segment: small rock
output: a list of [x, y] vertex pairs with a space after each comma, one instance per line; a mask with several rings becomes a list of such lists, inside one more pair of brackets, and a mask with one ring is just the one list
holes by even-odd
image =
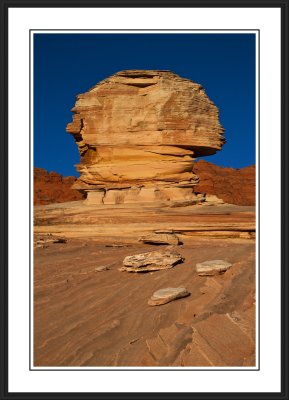
[[134, 338], [136, 339], [132, 339], [129, 343], [130, 344], [132, 344], [140, 340], [142, 338]]
[[100, 267], [95, 267], [95, 272], [103, 272], [101, 271], [109, 270], [109, 267], [107, 266], [98, 266]]
[[53, 243], [67, 243], [67, 239], [60, 237], [58, 238], [53, 239]]
[[40, 247], [47, 248], [49, 244], [50, 245], [56, 243], [66, 243], [67, 241], [67, 239], [62, 237], [58, 237], [51, 234], [46, 234], [48, 235], [37, 236], [35, 239], [34, 243], [34, 247]]
[[185, 297], [190, 295], [186, 288], [183, 287], [171, 288], [167, 288], [161, 289], [153, 293], [152, 297], [148, 300], [148, 305], [153, 306], [162, 305], [179, 298]]
[[232, 264], [226, 261], [220, 260], [209, 260], [211, 261], [206, 261], [201, 263], [197, 263], [196, 266], [196, 270], [199, 276], [211, 276], [224, 273], [225, 272], [230, 268], [231, 268]]
[[180, 243], [178, 236], [172, 233], [156, 233], [143, 237], [142, 237], [138, 240], [144, 243], [151, 244], [156, 244], [156, 245], [160, 244], [179, 245]]
[[123, 267], [120, 268], [120, 271], [137, 272], [153, 271], [172, 268], [175, 265], [184, 261], [183, 257], [178, 253], [173, 251], [164, 250], [160, 251], [156, 251], [129, 256], [125, 257], [123, 261]]

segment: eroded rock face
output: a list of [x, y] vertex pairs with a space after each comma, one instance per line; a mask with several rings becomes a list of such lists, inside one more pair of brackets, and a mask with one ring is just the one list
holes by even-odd
[[67, 125], [67, 131], [74, 135], [81, 157], [78, 169], [81, 175], [73, 187], [88, 193], [87, 202], [113, 204], [166, 201], [178, 202], [198, 201], [192, 190], [198, 182], [198, 178], [192, 171], [195, 157], [212, 154], [221, 149], [224, 142], [223, 129], [219, 121], [217, 107], [210, 101], [201, 85], [180, 77], [171, 71], [152, 71], [130, 70], [120, 72], [102, 81], [87, 92], [78, 96], [73, 112], [73, 121]]

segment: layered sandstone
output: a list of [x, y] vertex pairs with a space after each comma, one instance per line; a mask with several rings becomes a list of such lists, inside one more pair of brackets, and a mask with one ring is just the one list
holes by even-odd
[[85, 93], [78, 96], [73, 112], [73, 122], [68, 124], [67, 131], [74, 135], [81, 157], [78, 171], [82, 174], [73, 187], [88, 194], [87, 201], [92, 203], [109, 204], [167, 201], [174, 202], [197, 202], [199, 198], [193, 192], [193, 188], [198, 182], [198, 177], [192, 172], [195, 157], [213, 154], [222, 148], [224, 142], [223, 129], [219, 121], [217, 108], [207, 96], [201, 85], [180, 77], [171, 71], [128, 70], [120, 72], [102, 81]]
[[196, 191], [217, 196], [225, 202], [231, 204], [251, 206], [255, 206], [256, 176], [256, 170], [255, 165], [249, 166], [241, 169], [227, 168], [221, 167], [203, 160], [197, 161], [194, 166], [194, 172], [198, 175], [200, 179], [198, 184], [195, 188]]

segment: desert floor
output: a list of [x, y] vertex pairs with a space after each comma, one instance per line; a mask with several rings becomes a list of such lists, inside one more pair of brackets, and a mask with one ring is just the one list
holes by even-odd
[[[255, 365], [255, 240], [252, 234], [255, 221], [254, 208], [225, 205], [213, 207], [188, 207], [172, 209], [166, 211], [149, 209], [139, 213], [123, 208], [115, 216], [108, 207], [106, 214], [87, 206], [87, 213], [76, 203], [35, 207], [35, 236], [44, 234], [63, 235], [67, 238], [67, 243], [51, 243], [34, 248], [34, 366], [151, 367], [219, 367], [246, 367]], [[167, 230], [175, 228], [183, 244], [174, 248], [185, 258], [184, 262], [166, 270], [144, 273], [131, 273], [118, 271], [125, 256], [168, 247], [138, 243], [139, 234], [157, 230]], [[159, 306], [152, 307], [146, 303], [157, 289], [183, 286], [190, 292], [190, 296]], [[214, 276], [198, 276], [195, 269], [196, 263], [216, 259], [230, 261], [233, 265], [225, 274]], [[108, 266], [107, 270], [98, 272], [94, 269], [100, 266]]]

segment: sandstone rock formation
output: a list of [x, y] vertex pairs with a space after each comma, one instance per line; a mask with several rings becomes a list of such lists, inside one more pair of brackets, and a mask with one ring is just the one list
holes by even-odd
[[186, 288], [182, 287], [172, 288], [171, 287], [167, 288], [161, 289], [153, 293], [152, 297], [148, 300], [148, 305], [153, 306], [155, 306], [162, 305], [177, 299], [189, 296], [190, 294], [187, 290]]
[[71, 187], [77, 179], [73, 176], [65, 177], [55, 172], [49, 172], [44, 169], [34, 167], [34, 205], [44, 205], [52, 203], [56, 203], [74, 201], [84, 199], [85, 196], [77, 190], [71, 188]]
[[227, 203], [239, 205], [255, 205], [255, 192], [256, 170], [254, 165], [240, 169], [228, 168], [224, 168], [208, 162], [201, 160], [196, 162], [193, 169], [200, 179], [198, 184], [195, 188], [195, 191], [215, 195]]
[[224, 273], [225, 272], [230, 268], [232, 267], [232, 264], [226, 261], [222, 260], [208, 260], [210, 261], [205, 261], [201, 263], [197, 263], [196, 266], [196, 270], [199, 276], [211, 276]]
[[123, 260], [123, 267], [120, 268], [120, 271], [137, 272], [142, 272], [162, 270], [171, 268], [184, 260], [180, 254], [176, 252], [167, 250], [161, 251], [156, 251], [128, 256]]
[[180, 77], [173, 72], [156, 70], [129, 70], [120, 72], [102, 81], [85, 93], [78, 96], [73, 112], [73, 121], [67, 125], [67, 131], [73, 135], [82, 158], [77, 170], [82, 174], [73, 187], [88, 194], [87, 203], [112, 204], [165, 201], [169, 202], [185, 202], [192, 204], [201, 200], [193, 192], [193, 188], [198, 182], [198, 178], [192, 171], [195, 157], [210, 155], [221, 149], [224, 142], [223, 129], [219, 121], [217, 107], [210, 101], [201, 85]]

